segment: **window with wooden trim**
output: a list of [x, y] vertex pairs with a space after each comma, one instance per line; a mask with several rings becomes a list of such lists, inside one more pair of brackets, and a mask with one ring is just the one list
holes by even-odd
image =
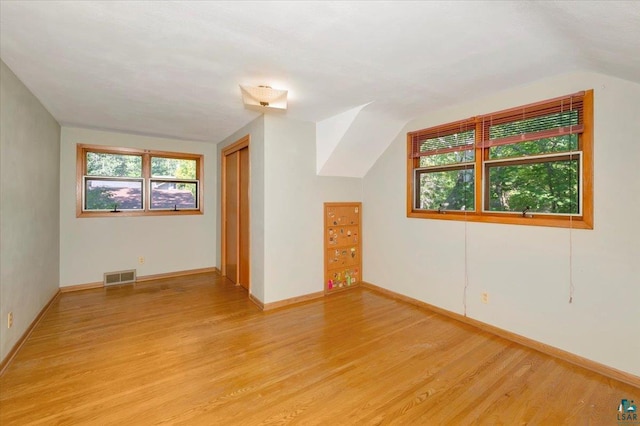
[[203, 155], [159, 151], [86, 145], [78, 144], [77, 149], [77, 176], [76, 209], [78, 217], [106, 216], [169, 215], [202, 214], [202, 175]]
[[593, 90], [578, 93], [408, 133], [407, 138], [408, 161], [407, 174], [407, 217], [565, 227], [593, 229]]

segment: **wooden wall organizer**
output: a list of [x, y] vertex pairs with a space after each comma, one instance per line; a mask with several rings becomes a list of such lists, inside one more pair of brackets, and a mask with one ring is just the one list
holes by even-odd
[[326, 294], [348, 289], [359, 284], [362, 278], [362, 248], [361, 215], [362, 207], [360, 202], [335, 202], [333, 203], [324, 203], [324, 223], [325, 273], [324, 290]]

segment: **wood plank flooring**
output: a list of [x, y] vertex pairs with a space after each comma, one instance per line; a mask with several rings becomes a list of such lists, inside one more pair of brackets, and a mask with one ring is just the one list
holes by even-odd
[[212, 273], [120, 287], [61, 294], [0, 379], [0, 425], [283, 425], [365, 425], [390, 424], [415, 425], [461, 424], [616, 425], [620, 399], [640, 401], [640, 389], [574, 366], [445, 317], [364, 289], [354, 289], [296, 306], [261, 313], [248, 299], [245, 291]]

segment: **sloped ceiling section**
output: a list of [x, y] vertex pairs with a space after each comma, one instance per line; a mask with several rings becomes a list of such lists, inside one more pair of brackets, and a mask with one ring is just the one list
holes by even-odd
[[347, 132], [352, 124], [356, 119], [361, 110], [369, 104], [364, 104], [317, 123], [316, 128], [316, 151], [317, 173], [322, 176], [323, 167], [329, 162], [332, 154]]
[[564, 42], [563, 52], [568, 57], [572, 57], [578, 69], [596, 72], [640, 83], [640, 0], [630, 1], [591, 1], [582, 3], [574, 2], [535, 2], [537, 19], [543, 23], [543, 30], [551, 35], [553, 39]]
[[322, 169], [327, 162], [347, 131], [362, 109], [369, 104], [364, 104], [322, 121], [316, 125], [316, 165], [318, 174], [322, 175]]
[[316, 129], [317, 174], [326, 176], [363, 177], [393, 140], [406, 123], [406, 121], [393, 118], [383, 112], [377, 111], [370, 103], [358, 107], [318, 123]]

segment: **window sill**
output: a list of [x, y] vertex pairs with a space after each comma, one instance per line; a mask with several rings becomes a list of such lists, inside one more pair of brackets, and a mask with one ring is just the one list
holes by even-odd
[[552, 227], [582, 229], [593, 230], [593, 225], [591, 221], [586, 221], [582, 218], [578, 218], [560, 217], [552, 215], [537, 214], [533, 214], [533, 217], [523, 217], [519, 214], [499, 214], [468, 212], [468, 213], [448, 211], [441, 213], [430, 211], [411, 210], [406, 213], [408, 218], [445, 220], [505, 224]]
[[172, 216], [195, 215], [203, 215], [203, 210], [180, 210], [176, 211], [170, 210], [160, 210], [158, 211], [125, 211], [113, 212], [109, 211], [89, 212], [77, 212], [75, 217], [80, 218], [105, 217], [133, 217], [156, 216]]

